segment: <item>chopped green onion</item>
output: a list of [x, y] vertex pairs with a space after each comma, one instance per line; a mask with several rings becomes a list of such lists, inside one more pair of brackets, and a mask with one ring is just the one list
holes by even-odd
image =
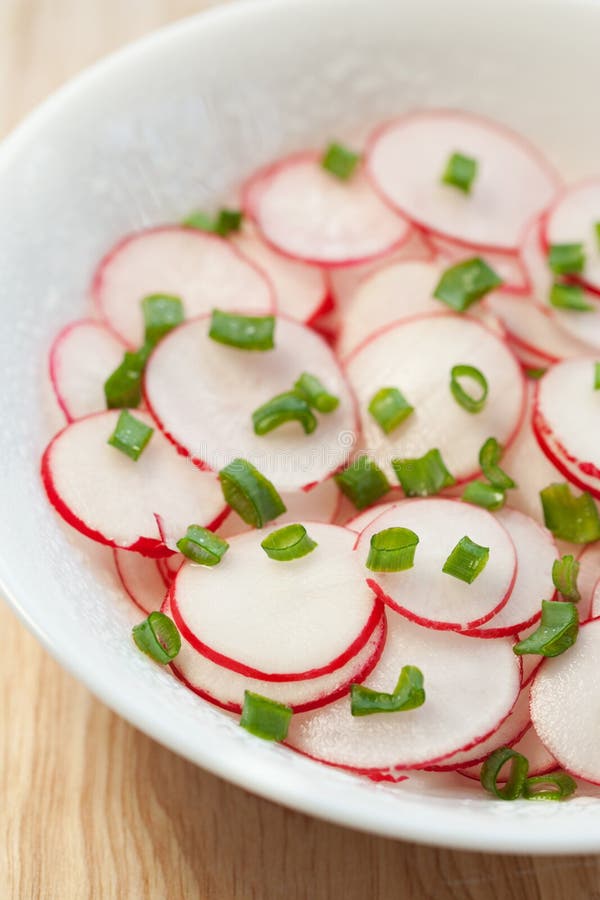
[[200, 230], [217, 234], [222, 237], [227, 237], [230, 233], [239, 231], [243, 220], [243, 214], [241, 211], [222, 208], [215, 217], [201, 211], [193, 213], [182, 222], [184, 226]]
[[323, 168], [341, 180], [349, 180], [353, 174], [360, 160], [360, 155], [337, 143], [331, 143], [320, 161]]
[[540, 367], [535, 368], [526, 368], [525, 373], [528, 378], [532, 380], [537, 380], [541, 379], [546, 372], [548, 368]]
[[390, 527], [372, 535], [370, 541], [370, 547], [365, 566], [372, 571], [381, 572], [394, 572], [406, 570], [413, 566], [416, 548], [419, 542], [419, 538], [411, 529], [400, 527]]
[[141, 400], [141, 377], [151, 348], [145, 345], [141, 349], [135, 352], [126, 351], [121, 363], [109, 376], [104, 384], [104, 390], [107, 408], [134, 408], [138, 406]]
[[[464, 364], [460, 364], [452, 367], [450, 375], [450, 389], [454, 398], [459, 405], [468, 412], [474, 414], [478, 413], [484, 408], [488, 393], [488, 383], [486, 378], [480, 370], [473, 366]], [[469, 379], [475, 383], [480, 389], [479, 396], [474, 396], [466, 391], [459, 381], [464, 378]]]
[[462, 495], [462, 500], [469, 503], [476, 505], [491, 511], [496, 511], [502, 508], [505, 502], [505, 491], [490, 484], [477, 480], [468, 484]]
[[141, 623], [133, 627], [132, 632], [133, 640], [140, 650], [160, 664], [165, 665], [172, 661], [177, 655], [181, 647], [181, 639], [178, 631], [173, 621], [162, 612], [154, 611]]
[[589, 543], [600, 539], [600, 517], [594, 500], [590, 494], [586, 492], [577, 497], [572, 493], [569, 485], [565, 483], [553, 483], [540, 491], [540, 495], [546, 527], [558, 538], [575, 543]]
[[246, 350], [255, 351], [266, 351], [274, 348], [275, 316], [241, 316], [214, 309], [212, 313], [209, 335], [211, 339], [224, 344]]
[[427, 496], [439, 493], [443, 488], [455, 485], [455, 480], [445, 465], [439, 450], [435, 448], [419, 458], [392, 459], [391, 464], [406, 496]]
[[385, 434], [392, 433], [415, 409], [409, 403], [398, 389], [394, 387], [384, 387], [377, 391], [369, 403], [368, 410], [371, 415], [377, 422]]
[[339, 398], [329, 392], [318, 378], [310, 373], [304, 372], [294, 384], [294, 389], [304, 397], [308, 404], [319, 412], [327, 414], [332, 412], [339, 406]]
[[543, 600], [540, 626], [529, 636], [513, 646], [513, 652], [518, 655], [534, 654], [549, 657], [554, 657], [560, 655], [572, 646], [576, 642], [579, 626], [579, 619], [576, 605], [571, 602]]
[[153, 346], [166, 334], [175, 327], [183, 322], [184, 318], [183, 305], [180, 298], [168, 295], [157, 294], [145, 297], [142, 301], [142, 308], [145, 324], [145, 336], [146, 344]]
[[278, 561], [288, 561], [301, 558], [311, 553], [317, 546], [317, 542], [311, 539], [303, 525], [299, 524], [290, 524], [270, 533], [261, 543], [261, 547], [271, 559]]
[[[573, 794], [577, 789], [577, 783], [572, 777], [563, 772], [558, 771], [543, 775], [530, 777], [526, 779], [523, 790], [523, 799], [530, 800], [537, 800], [560, 801], [564, 800]], [[548, 786], [552, 785], [555, 789], [543, 790], [539, 790], [538, 786]]]
[[578, 602], [581, 598], [577, 583], [580, 566], [580, 564], [571, 553], [553, 562], [552, 571], [553, 584], [565, 601]]
[[600, 222], [596, 222], [598, 223], [595, 223], [594, 228], [595, 233], [597, 242], [600, 247]]
[[593, 306], [585, 300], [585, 294], [584, 290], [580, 285], [570, 284], [554, 283], [551, 289], [550, 296], [550, 304], [556, 308], [584, 312], [593, 310]]
[[223, 494], [226, 501], [246, 523], [258, 528], [286, 512], [286, 507], [272, 483], [250, 463], [246, 460], [237, 458], [222, 469], [219, 474]]
[[600, 363], [596, 362], [594, 365], [594, 390], [600, 389]]
[[443, 274], [434, 292], [434, 296], [458, 312], [463, 312], [489, 292], [502, 284], [502, 280], [479, 256], [457, 264], [447, 269]]
[[444, 573], [470, 584], [480, 575], [488, 562], [490, 549], [480, 545], [473, 541], [467, 536], [463, 536], [456, 545], [446, 560], [442, 568]]
[[561, 244], [551, 245], [549, 250], [548, 259], [549, 267], [555, 274], [560, 275], [578, 274], [583, 271], [585, 264], [585, 255], [582, 243], [572, 243], [570, 244]]
[[187, 529], [186, 535], [177, 542], [177, 547], [182, 554], [195, 563], [207, 566], [217, 565], [229, 548], [229, 543], [208, 529], [197, 525], [190, 525]]
[[154, 433], [154, 429], [130, 414], [127, 410], [123, 410], [120, 414], [114, 431], [108, 439], [107, 443], [129, 456], [132, 460], [137, 461]]
[[387, 493], [391, 488], [388, 479], [380, 468], [366, 456], [361, 456], [356, 459], [344, 470], [333, 477], [342, 492], [353, 504], [359, 510], [370, 506]]
[[424, 679], [421, 670], [414, 666], [407, 665], [402, 668], [396, 687], [392, 694], [373, 690], [360, 684], [352, 684], [351, 689], [351, 716], [362, 716], [383, 713], [407, 711], [422, 706], [425, 701]]
[[298, 421], [306, 434], [310, 434], [316, 429], [318, 422], [303, 395], [293, 390], [278, 395], [256, 409], [252, 414], [252, 420], [255, 434], [262, 436], [290, 421]]
[[[510, 801], [519, 799], [522, 795], [529, 768], [528, 760], [521, 754], [509, 747], [503, 747], [494, 751], [485, 761], [481, 769], [480, 780], [484, 789], [499, 799]], [[510, 761], [511, 767], [508, 779], [503, 787], [498, 786], [498, 777], [505, 764]]]
[[455, 151], [449, 158], [441, 179], [443, 183], [456, 187], [466, 193], [470, 193], [471, 187], [477, 173], [478, 161]]
[[283, 704], [247, 690], [244, 693], [244, 701], [240, 725], [253, 735], [266, 740], [282, 742], [286, 738], [293, 713], [291, 708]]
[[486, 439], [480, 450], [479, 457], [479, 463], [483, 473], [493, 487], [503, 490], [507, 490], [516, 487], [516, 484], [512, 478], [500, 468], [498, 464], [502, 456], [503, 448], [494, 437]]

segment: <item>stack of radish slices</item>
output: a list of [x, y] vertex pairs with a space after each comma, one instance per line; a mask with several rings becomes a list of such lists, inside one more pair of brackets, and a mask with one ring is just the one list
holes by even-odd
[[50, 347], [50, 380], [64, 424], [43, 453], [41, 471], [48, 498], [65, 522], [112, 553], [116, 577], [139, 614], [134, 643], [200, 697], [235, 716], [254, 735], [279, 742], [315, 760], [378, 780], [402, 782], [415, 770], [460, 773], [502, 799], [563, 799], [576, 788], [569, 774], [600, 784], [597, 657], [600, 653], [600, 282], [600, 180], [565, 188], [536, 149], [500, 125], [466, 113], [425, 109], [375, 128], [363, 149], [337, 143], [272, 162], [247, 178], [231, 208], [127, 235], [105, 254], [91, 280], [91, 311], [62, 329]]

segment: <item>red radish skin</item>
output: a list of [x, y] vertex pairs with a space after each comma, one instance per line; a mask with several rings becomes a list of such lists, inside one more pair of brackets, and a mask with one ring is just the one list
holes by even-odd
[[146, 296], [159, 293], [176, 295], [182, 299], [186, 318], [209, 313], [214, 307], [236, 313], [263, 315], [273, 313], [276, 307], [274, 290], [264, 273], [230, 243], [219, 236], [195, 229], [175, 226], [162, 226], [131, 234], [122, 239], [102, 260], [94, 276], [91, 291], [93, 299], [101, 315], [122, 339], [133, 346], [140, 346], [144, 338], [144, 327], [140, 301]]
[[579, 570], [577, 580], [577, 584], [581, 598], [578, 604], [578, 610], [580, 621], [585, 621], [590, 618], [597, 618], [600, 614], [600, 608], [598, 608], [598, 595], [600, 584], [600, 544], [596, 542], [585, 547], [580, 553], [578, 558], [579, 564]]
[[116, 572], [126, 593], [135, 605], [147, 615], [156, 610], [160, 609], [165, 598], [166, 586], [159, 565], [160, 561], [150, 559], [128, 551], [114, 549], [113, 555]]
[[[514, 750], [525, 756], [529, 763], [528, 776], [533, 777], [546, 774], [559, 768], [558, 763], [541, 742], [533, 727], [530, 723], [525, 732], [519, 740], [510, 745]], [[480, 782], [481, 769], [484, 761], [467, 768], [459, 770], [459, 774]], [[498, 781], [502, 783], [507, 779], [501, 771]]]
[[586, 260], [583, 273], [573, 277], [591, 291], [600, 294], [600, 254], [594, 225], [599, 221], [600, 197], [600, 179], [592, 178], [564, 188], [550, 207], [542, 221], [541, 237], [543, 252], [547, 253], [551, 244], [582, 243]]

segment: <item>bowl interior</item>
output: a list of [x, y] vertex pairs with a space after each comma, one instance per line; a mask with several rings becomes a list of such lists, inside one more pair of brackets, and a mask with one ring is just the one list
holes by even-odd
[[[132, 614], [109, 576], [105, 550], [93, 549], [66, 532], [46, 502], [39, 478], [39, 456], [49, 434], [46, 358], [49, 341], [63, 322], [89, 312], [87, 287], [94, 264], [115, 239], [131, 229], [179, 219], [193, 208], [213, 206], [255, 167], [279, 155], [338, 136], [364, 134], [371, 124], [416, 106], [448, 106], [481, 112], [511, 125], [540, 144], [567, 178], [590, 174], [596, 165], [600, 126], [591, 115], [600, 74], [597, 40], [600, 8], [584, 2], [517, 0], [491, 5], [464, 0], [421, 0], [409, 3], [361, 0], [250, 0], [180, 24], [142, 41], [95, 67], [47, 102], [0, 150], [0, 354], [4, 365], [0, 398], [0, 580], [7, 597], [52, 653], [109, 705], [162, 743], [249, 789], [317, 815], [384, 834], [467, 848], [528, 852], [600, 851], [599, 805], [591, 790], [564, 805], [492, 803], [464, 779], [441, 776], [433, 782], [416, 775], [400, 787], [370, 784], [251, 738], [230, 718], [200, 700], [136, 652], [128, 636]], [[565, 28], [577, 33], [577, 65], [563, 65]]]

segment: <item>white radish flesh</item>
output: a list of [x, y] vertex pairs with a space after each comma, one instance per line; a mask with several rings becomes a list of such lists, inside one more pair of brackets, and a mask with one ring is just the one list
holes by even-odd
[[516, 253], [495, 253], [491, 251], [486, 251], [482, 254], [477, 248], [454, 242], [449, 239], [430, 234], [429, 240], [437, 252], [439, 261], [445, 261], [446, 266], [470, 259], [476, 256], [483, 257], [484, 260], [503, 281], [503, 289], [519, 295], [528, 291], [529, 285], [527, 275], [520, 256]]
[[546, 365], [561, 360], [578, 356], [586, 351], [585, 345], [566, 332], [552, 313], [550, 307], [545, 308], [528, 297], [521, 298], [505, 292], [498, 291], [488, 296], [485, 301], [486, 307], [499, 318], [506, 328], [510, 342], [519, 358], [523, 358], [525, 365], [531, 361], [524, 354], [534, 354]]
[[[525, 756], [529, 763], [528, 776], [533, 777], [548, 773], [559, 768], [557, 762], [540, 740], [533, 726], [530, 724], [520, 739], [511, 745], [515, 751]], [[460, 774], [479, 781], [483, 762], [460, 770]], [[498, 782], [506, 782], [507, 776], [503, 770], [499, 775]]]
[[596, 543], [585, 547], [579, 556], [579, 570], [577, 580], [577, 585], [580, 595], [580, 600], [578, 604], [578, 612], [580, 621], [585, 621], [589, 618], [595, 618], [600, 616], [600, 544]]
[[160, 609], [165, 597], [166, 589], [165, 582], [161, 574], [158, 560], [149, 559], [138, 554], [122, 550], [114, 549], [114, 561], [117, 574], [126, 592], [135, 605], [147, 614]]
[[546, 246], [569, 243], [582, 243], [585, 255], [585, 267], [579, 279], [594, 290], [600, 293], [600, 252], [596, 230], [596, 224], [600, 219], [600, 179], [590, 179], [564, 189], [546, 216], [543, 237]]

